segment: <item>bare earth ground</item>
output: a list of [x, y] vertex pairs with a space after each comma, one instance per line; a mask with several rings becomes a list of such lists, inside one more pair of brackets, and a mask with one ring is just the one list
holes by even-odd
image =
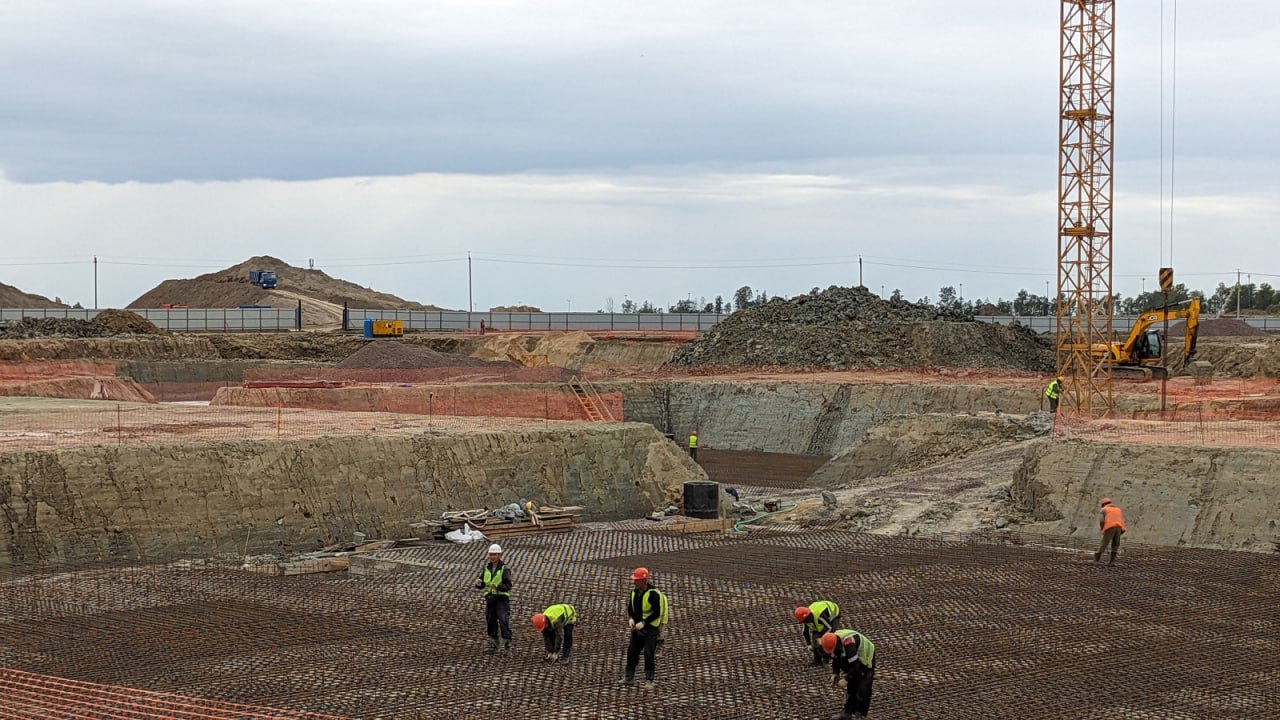
[[368, 412], [353, 413], [315, 410], [122, 403], [22, 397], [0, 397], [0, 450], [28, 450], [111, 444], [168, 444], [198, 442], [377, 434], [460, 433], [495, 430], [511, 431], [551, 425], [571, 426], [577, 423], [512, 418], [433, 416]]

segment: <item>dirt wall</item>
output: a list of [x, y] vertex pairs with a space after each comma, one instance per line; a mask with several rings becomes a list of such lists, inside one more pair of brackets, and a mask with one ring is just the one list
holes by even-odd
[[879, 477], [928, 467], [965, 457], [979, 450], [997, 445], [1029, 439], [1048, 434], [1052, 428], [1048, 414], [1022, 415], [983, 413], [958, 415], [929, 414], [888, 418], [868, 431], [811, 475], [807, 485], [821, 487], [834, 487], [869, 478]]
[[[307, 408], [366, 412], [371, 411], [422, 414], [531, 418], [557, 420], [585, 420], [586, 416], [573, 393], [561, 384], [520, 385], [466, 384], [387, 386], [360, 386], [341, 388], [258, 388], [226, 387], [218, 390], [211, 404], [266, 407]], [[602, 392], [601, 397], [615, 419], [623, 419], [623, 395], [618, 392]]]
[[442, 510], [492, 507], [526, 498], [541, 503], [585, 506], [584, 520], [636, 518], [677, 497], [684, 481], [706, 477], [682, 452], [650, 427], [642, 424], [585, 425], [511, 432], [330, 437], [301, 441], [261, 441], [0, 453], [0, 564], [80, 558], [154, 556], [215, 551], [236, 554], [275, 551], [312, 548], [359, 531], [371, 537], [410, 537], [417, 533], [408, 523], [437, 518]]
[[1015, 472], [1012, 492], [1015, 502], [1035, 519], [1043, 532], [1098, 538], [1098, 502], [1107, 496], [1123, 509], [1128, 527], [1125, 540], [1154, 544], [1272, 552], [1280, 541], [1280, 451], [1263, 449], [1149, 445], [1141, 446], [1089, 442], [1036, 440], [1027, 446], [1021, 467]]
[[869, 429], [890, 416], [932, 413], [946, 414], [996, 412], [1023, 414], [1039, 410], [1043, 393], [1036, 388], [954, 385], [822, 384], [818, 383], [682, 381], [596, 383], [601, 392], [622, 392], [627, 420], [648, 423], [683, 438], [697, 428], [703, 445], [729, 450], [820, 455], [833, 455], [865, 435]]

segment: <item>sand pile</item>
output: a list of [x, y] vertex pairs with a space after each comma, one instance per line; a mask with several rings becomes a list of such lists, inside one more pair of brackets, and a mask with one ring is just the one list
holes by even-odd
[[108, 310], [100, 313], [91, 320], [86, 320], [63, 318], [27, 318], [9, 325], [0, 334], [0, 338], [11, 339], [25, 339], [51, 337], [87, 338], [120, 335], [158, 335], [167, 333], [151, 322], [132, 312], [117, 310]]

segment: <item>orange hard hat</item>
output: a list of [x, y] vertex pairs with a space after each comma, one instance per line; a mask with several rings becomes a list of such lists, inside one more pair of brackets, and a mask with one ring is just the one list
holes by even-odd
[[1105, 498], [1105, 497], [1101, 499], [1100, 503], [1100, 507], [1104, 507], [1112, 503], [1112, 500], [1109, 498]]
[[546, 616], [542, 613], [539, 613], [532, 616], [532, 623], [535, 629], [540, 632], [544, 631], [548, 624]]
[[631, 580], [648, 580], [650, 576], [648, 569], [643, 567], [638, 567], [631, 573]]
[[825, 652], [829, 655], [833, 655], [838, 643], [838, 636], [833, 632], [827, 632], [821, 638], [821, 646], [824, 652]]
[[812, 614], [809, 608], [801, 606], [803, 607], [797, 607], [794, 611], [794, 616], [798, 622], [803, 622], [809, 618]]

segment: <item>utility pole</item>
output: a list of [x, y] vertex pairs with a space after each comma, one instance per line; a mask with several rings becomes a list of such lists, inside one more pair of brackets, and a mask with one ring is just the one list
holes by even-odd
[[468, 299], [469, 313], [474, 312], [472, 289], [472, 262], [470, 253], [469, 251], [467, 256], [468, 262]]
[[1241, 272], [1238, 268], [1237, 273], [1237, 280], [1235, 293], [1236, 295], [1236, 319], [1238, 320], [1240, 316], [1240, 295], [1241, 289], [1240, 280]]
[[93, 258], [94, 284], [94, 303], [93, 305], [94, 309], [98, 309], [98, 260], [96, 254]]
[[964, 296], [963, 283], [959, 283], [959, 299], [962, 304], [964, 300]]
[[863, 261], [860, 255], [858, 260], [859, 272], [859, 287], [864, 287], [863, 280]]

